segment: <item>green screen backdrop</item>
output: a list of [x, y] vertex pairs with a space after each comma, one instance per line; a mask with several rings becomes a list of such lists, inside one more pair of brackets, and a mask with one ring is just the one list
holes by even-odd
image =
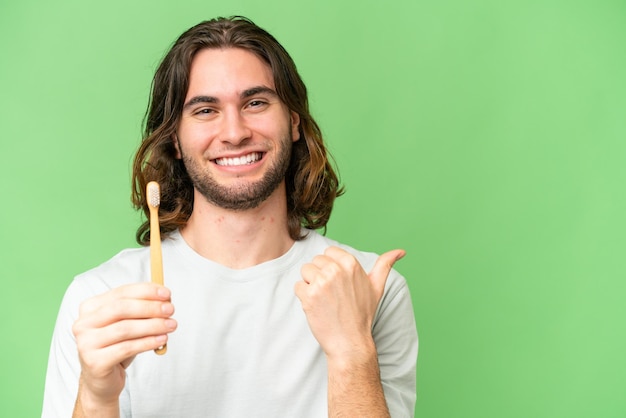
[[134, 231], [141, 217], [130, 206], [130, 161], [137, 146], [153, 71], [172, 41], [189, 26], [217, 15], [245, 14], [275, 35], [292, 54], [310, 91], [311, 107], [335, 156], [347, 194], [338, 200], [327, 235], [361, 249], [379, 252], [395, 247], [405, 248], [409, 255], [396, 266], [409, 280], [420, 337], [416, 417], [445, 418], [626, 417], [626, 3], [622, 0], [431, 1], [391, 0], [384, 2], [208, 0], [150, 1], [0, 1], [0, 176], [2, 183], [0, 212], [0, 272], [4, 313], [1, 328], [0, 417], [32, 417], [40, 415], [49, 343], [60, 299], [73, 276], [108, 259], [124, 247], [134, 246]]

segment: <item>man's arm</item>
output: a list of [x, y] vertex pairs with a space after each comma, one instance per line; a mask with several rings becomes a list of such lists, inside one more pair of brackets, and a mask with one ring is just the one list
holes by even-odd
[[81, 377], [81, 382], [79, 383], [79, 387], [77, 397], [72, 416], [72, 418], [117, 418], [120, 416], [119, 409], [119, 397], [111, 402], [107, 405], [104, 405], [96, 400], [90, 399], [89, 392], [85, 389]]
[[302, 303], [310, 328], [326, 354], [328, 366], [328, 396], [330, 417], [352, 416], [373, 417], [389, 417], [389, 411], [386, 404], [381, 381], [376, 348], [372, 335], [372, 325], [377, 307], [383, 293], [387, 277], [394, 263], [406, 254], [401, 250], [394, 250], [380, 256], [369, 276], [353, 256], [338, 248], [330, 247], [324, 253], [302, 268], [303, 281], [296, 283], [295, 291]]
[[381, 382], [376, 350], [373, 342], [363, 353], [355, 354], [351, 359], [339, 360], [328, 359], [328, 389], [329, 417], [390, 417]]

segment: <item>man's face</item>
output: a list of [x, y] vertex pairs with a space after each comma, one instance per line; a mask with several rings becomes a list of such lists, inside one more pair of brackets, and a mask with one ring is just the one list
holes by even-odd
[[276, 94], [271, 68], [252, 53], [242, 49], [229, 48], [225, 49], [206, 49], [197, 53], [192, 63], [189, 84], [181, 119], [177, 131], [177, 150], [185, 165], [195, 188], [208, 202], [227, 209], [242, 210], [256, 207], [270, 196], [283, 181], [290, 159], [292, 142], [299, 140], [299, 116], [289, 110]]

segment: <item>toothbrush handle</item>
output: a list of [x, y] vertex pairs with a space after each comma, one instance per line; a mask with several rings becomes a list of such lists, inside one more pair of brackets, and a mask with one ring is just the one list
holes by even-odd
[[[163, 285], [163, 272], [162, 257], [160, 233], [160, 227], [158, 217], [158, 207], [150, 207], [150, 246], [151, 268], [151, 281], [156, 284]], [[167, 349], [167, 344], [165, 344], [153, 351], [158, 355], [162, 355], [166, 353]]]
[[158, 217], [158, 208], [154, 208], [150, 207], [150, 246], [151, 268], [151, 281], [156, 284], [163, 285], [163, 272], [162, 257], [160, 233], [160, 229]]

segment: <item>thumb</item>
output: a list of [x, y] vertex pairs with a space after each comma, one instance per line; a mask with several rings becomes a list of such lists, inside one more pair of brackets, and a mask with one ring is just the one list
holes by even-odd
[[388, 275], [394, 264], [406, 255], [405, 251], [401, 249], [395, 249], [382, 254], [377, 260], [369, 275], [369, 277], [378, 295], [382, 295]]

